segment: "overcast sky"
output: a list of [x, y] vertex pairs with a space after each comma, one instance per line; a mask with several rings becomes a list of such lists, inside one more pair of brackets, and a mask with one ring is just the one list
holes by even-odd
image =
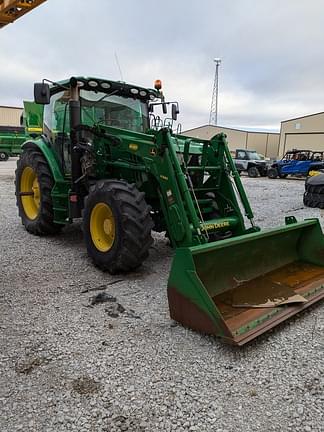
[[33, 82], [46, 78], [57, 80], [75, 75], [96, 76], [117, 80], [121, 79], [115, 56], [117, 52], [124, 80], [151, 88], [155, 79], [161, 79], [167, 99], [180, 101], [182, 130], [208, 124], [214, 74], [214, 57], [222, 58], [219, 81], [219, 124], [224, 126], [262, 130], [279, 130], [282, 120], [324, 110], [324, 2], [320, 0], [168, 0], [161, 1], [135, 0], [47, 0], [44, 4], [15, 22], [0, 30], [0, 49], [1, 57], [0, 80], [0, 105], [22, 105], [22, 100], [33, 98]]

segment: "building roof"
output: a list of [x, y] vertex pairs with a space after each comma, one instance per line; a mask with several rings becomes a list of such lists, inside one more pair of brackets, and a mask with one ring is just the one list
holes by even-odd
[[12, 109], [16, 109], [23, 110], [23, 107], [17, 107], [2, 105], [0, 105], [0, 108]]
[[281, 123], [292, 121], [300, 119], [309, 117], [318, 115], [323, 114], [324, 114], [324, 112], [318, 112], [316, 113], [310, 114], [298, 117], [285, 120], [281, 121]]
[[258, 131], [246, 130], [235, 128], [222, 126], [218, 125], [220, 126], [211, 125], [207, 124], [208, 125], [204, 125], [193, 128], [186, 130], [181, 133], [193, 131], [206, 127], [217, 128], [229, 130], [232, 130], [240, 132], [249, 133], [253, 133], [268, 134], [279, 135], [279, 132]]

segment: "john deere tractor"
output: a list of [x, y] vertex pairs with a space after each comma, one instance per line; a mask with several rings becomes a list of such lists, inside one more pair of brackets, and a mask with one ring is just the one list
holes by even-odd
[[[232, 343], [241, 345], [324, 297], [324, 240], [318, 221], [314, 219], [298, 223], [294, 217], [286, 217], [286, 226], [262, 232], [253, 222], [253, 214], [228, 148], [225, 134], [217, 134], [210, 141], [186, 137], [173, 132], [172, 125], [176, 120], [179, 111], [177, 103], [167, 102], [161, 90], [161, 82], [157, 81], [154, 89], [103, 79], [80, 77], [73, 77], [58, 83], [37, 83], [34, 88], [35, 102], [44, 106], [43, 136], [25, 141], [16, 172], [16, 192], [18, 209], [23, 224], [30, 233], [38, 235], [54, 234], [77, 218], [82, 218], [84, 237], [89, 256], [98, 267], [111, 273], [126, 272], [138, 268], [147, 256], [152, 243], [151, 230], [166, 232], [175, 251], [175, 255], [168, 281], [168, 298], [171, 317], [192, 329], [217, 335]], [[171, 109], [171, 119], [162, 122], [156, 110], [166, 113]]]

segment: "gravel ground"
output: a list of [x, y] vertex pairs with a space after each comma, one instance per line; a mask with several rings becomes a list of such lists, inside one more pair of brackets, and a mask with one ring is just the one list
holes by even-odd
[[[323, 431], [324, 419], [323, 365], [324, 343], [323, 303], [315, 306], [241, 348], [225, 346], [221, 341], [187, 330], [169, 319], [166, 286], [172, 253], [163, 236], [157, 236], [149, 258], [138, 272], [120, 277], [102, 273], [93, 267], [84, 248], [79, 224], [68, 227], [58, 237], [36, 238], [25, 232], [18, 219], [15, 205], [13, 181], [13, 161], [0, 164], [0, 249], [1, 253], [0, 296], [0, 426], [1, 432], [22, 431], [60, 432], [71, 431], [139, 431], [213, 431], [218, 432], [245, 431]], [[303, 180], [275, 180], [242, 178], [259, 224], [263, 227], [281, 225], [287, 213], [299, 218], [322, 216], [318, 210], [304, 208], [302, 202]], [[117, 300], [90, 306], [91, 297], [103, 290]]]

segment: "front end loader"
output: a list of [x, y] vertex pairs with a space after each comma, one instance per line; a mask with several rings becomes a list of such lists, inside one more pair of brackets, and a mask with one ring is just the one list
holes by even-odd
[[[299, 222], [293, 217], [287, 217], [283, 227], [262, 231], [254, 224], [253, 213], [228, 148], [225, 134], [219, 134], [208, 140], [186, 137], [173, 132], [172, 126], [179, 112], [177, 103], [166, 101], [161, 90], [161, 81], [156, 81], [155, 90], [104, 79], [79, 77], [57, 83], [35, 83], [35, 102], [44, 105], [43, 136], [27, 141], [17, 165], [16, 178], [16, 193], [19, 212], [23, 224], [30, 233], [38, 235], [55, 234], [76, 218], [82, 218], [84, 237], [88, 253], [95, 265], [111, 274], [130, 271], [140, 266], [147, 256], [152, 243], [151, 230], [166, 232], [175, 252], [168, 283], [168, 295], [170, 314], [173, 319], [195, 330], [216, 335], [233, 344], [242, 345], [324, 297], [324, 239], [318, 220], [314, 219]], [[166, 113], [171, 106], [172, 117], [163, 122], [156, 112], [157, 108]]]

